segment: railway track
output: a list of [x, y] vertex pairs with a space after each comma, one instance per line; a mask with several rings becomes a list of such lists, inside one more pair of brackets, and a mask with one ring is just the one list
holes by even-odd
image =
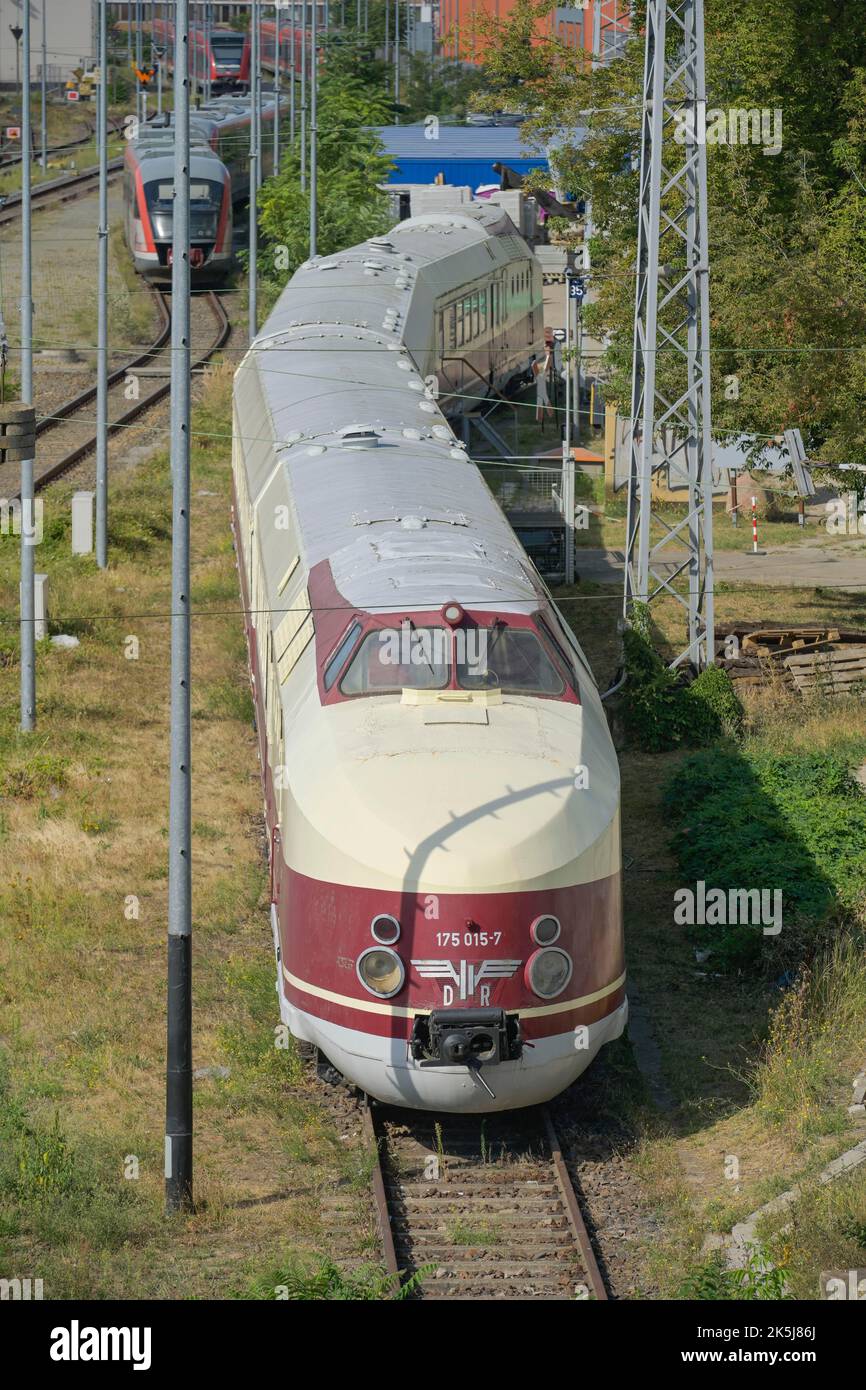
[[[159, 328], [156, 338], [148, 347], [127, 359], [109, 374], [108, 423], [109, 435], [131, 424], [170, 393], [170, 293], [150, 286], [157, 307]], [[34, 485], [36, 493], [69, 472], [96, 448], [95, 405], [97, 390], [95, 383], [52, 410], [51, 414], [37, 421], [37, 474]], [[91, 193], [98, 182], [98, 167], [43, 184], [35, 185], [32, 190], [33, 210], [52, 207]], [[200, 368], [224, 346], [231, 334], [231, 325], [221, 300], [214, 290], [192, 297], [193, 341], [197, 335], [196, 319], [205, 305], [217, 327], [205, 350], [193, 356], [193, 370]], [[156, 384], [130, 405], [123, 395], [130, 375], [140, 374], [143, 379], [156, 378]], [[9, 197], [0, 209], [0, 229], [20, 217], [20, 194]], [[109, 163], [109, 179], [117, 178], [122, 170], [122, 158]], [[67, 447], [70, 436], [77, 440], [72, 447]]]
[[394, 1278], [411, 1279], [411, 1296], [427, 1300], [607, 1300], [607, 1291], [563, 1156], [549, 1107], [481, 1116], [433, 1114], [382, 1107], [366, 1103], [365, 1126], [376, 1155], [372, 1184], [385, 1265]]
[[[87, 145], [94, 137], [96, 133], [95, 119], [93, 124], [87, 129], [83, 135], [60, 144], [48, 146], [46, 150], [47, 156], [61, 155]], [[0, 173], [21, 164], [24, 155], [19, 152], [0, 159]], [[36, 164], [41, 156], [41, 146], [37, 146], [36, 139], [36, 130], [34, 126], [31, 137], [31, 163]], [[117, 134], [123, 127], [116, 121], [109, 121], [109, 134]]]
[[[31, 206], [33, 213], [79, 197], [97, 187], [99, 171], [97, 165], [77, 173], [34, 185], [31, 190]], [[21, 209], [21, 194], [7, 195], [0, 209], [0, 228], [19, 219]], [[109, 184], [114, 181], [122, 174], [123, 158], [116, 158], [108, 163]]]
[[[109, 374], [108, 411], [108, 435], [133, 424], [140, 416], [170, 393], [171, 334], [170, 293], [153, 288], [161, 322], [158, 335], [148, 348], [129, 359]], [[94, 384], [53, 411], [51, 416], [37, 421], [36, 476], [34, 486], [37, 493], [65, 475], [96, 449], [95, 405], [97, 389]], [[193, 370], [201, 368], [224, 346], [231, 332], [231, 323], [217, 292], [208, 291], [193, 298], [193, 309], [197, 316], [206, 305], [215, 324], [215, 331], [206, 349], [193, 355]], [[124, 394], [129, 377], [137, 373], [147, 373], [146, 381], [153, 379], [152, 387], [129, 405]], [[68, 439], [73, 430], [76, 434], [76, 443], [68, 448]]]

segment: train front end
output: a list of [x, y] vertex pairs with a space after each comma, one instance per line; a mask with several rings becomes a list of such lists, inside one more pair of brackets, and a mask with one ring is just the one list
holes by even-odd
[[[174, 208], [174, 178], [173, 151], [169, 148], [152, 152], [145, 147], [135, 156], [134, 189], [128, 238], [136, 271], [151, 282], [166, 284], [171, 281]], [[204, 149], [192, 154], [190, 164], [190, 266], [193, 285], [220, 284], [232, 266], [232, 200], [229, 174], [221, 162], [210, 150]]]
[[548, 606], [520, 614], [465, 613], [456, 602], [439, 614], [356, 615], [343, 633], [318, 641], [320, 700], [299, 712], [286, 754], [291, 808], [275, 845], [274, 925], [283, 1018], [295, 1035], [314, 1043], [347, 1079], [384, 1102], [437, 1110], [482, 1112], [536, 1104], [556, 1095], [582, 1073], [604, 1043], [620, 1035], [627, 1017], [622, 929], [618, 768], [598, 694]]
[[215, 29], [209, 35], [210, 48], [209, 56], [211, 91], [214, 95], [239, 91], [244, 86], [244, 62], [248, 36], [239, 31]]

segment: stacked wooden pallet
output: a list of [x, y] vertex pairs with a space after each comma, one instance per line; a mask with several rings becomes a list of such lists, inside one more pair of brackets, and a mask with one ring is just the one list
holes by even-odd
[[716, 628], [716, 655], [718, 664], [727, 670], [732, 680], [749, 684], [767, 684], [779, 681], [803, 693], [855, 694], [866, 681], [866, 632], [829, 627], [807, 626], [772, 627], [762, 624], [734, 624]]
[[785, 657], [784, 664], [796, 689], [805, 694], [818, 693], [837, 695], [866, 694], [866, 644], [853, 645], [835, 646], [822, 651], [796, 653]]

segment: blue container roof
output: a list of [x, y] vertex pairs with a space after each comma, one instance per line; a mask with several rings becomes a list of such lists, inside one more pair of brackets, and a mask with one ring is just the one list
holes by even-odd
[[[426, 124], [379, 127], [375, 130], [396, 167], [389, 174], [390, 183], [432, 183], [440, 172], [447, 183], [475, 187], [500, 181], [491, 166], [495, 163], [501, 163], [522, 174], [537, 168], [550, 169], [548, 152], [529, 149], [519, 127], [497, 127], [439, 126], [437, 138], [428, 138]], [[567, 134], [568, 142], [579, 143], [584, 132], [575, 129]]]

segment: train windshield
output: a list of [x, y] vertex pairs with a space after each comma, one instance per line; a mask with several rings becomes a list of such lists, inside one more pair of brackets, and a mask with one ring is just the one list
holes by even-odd
[[424, 628], [406, 622], [397, 628], [373, 630], [365, 637], [340, 684], [341, 693], [348, 695], [360, 695], [395, 692], [407, 687], [422, 689], [442, 689], [448, 684], [450, 673], [450, 631], [443, 628]]
[[510, 628], [503, 623], [498, 623], [489, 628], [480, 628], [468, 633], [464, 651], [457, 647], [457, 683], [462, 689], [479, 690], [499, 688], [504, 692], [555, 697], [563, 694], [566, 688], [564, 680], [548, 655], [537, 633], [527, 628]]
[[[535, 628], [511, 627], [500, 620], [489, 627], [461, 627], [454, 631], [444, 627], [418, 627], [405, 620], [396, 628], [378, 628], [364, 636], [339, 685], [342, 693], [349, 696], [396, 692], [406, 688], [435, 690], [451, 686], [470, 691], [499, 689], [506, 693], [558, 698], [566, 693], [567, 682]], [[345, 661], [357, 636], [356, 632], [332, 660], [328, 688], [333, 684], [341, 662]], [[551, 644], [562, 659], [566, 673], [571, 671], [570, 663], [551, 637]]]
[[211, 46], [216, 64], [220, 67], [232, 69], [240, 69], [245, 39], [242, 33], [212, 33], [211, 38]]
[[[215, 240], [216, 238], [223, 193], [223, 185], [216, 181], [195, 179], [190, 182], [190, 235], [192, 240]], [[155, 236], [160, 240], [170, 239], [172, 232], [173, 197], [173, 182], [155, 180], [145, 185], [147, 202], [152, 218]]]

